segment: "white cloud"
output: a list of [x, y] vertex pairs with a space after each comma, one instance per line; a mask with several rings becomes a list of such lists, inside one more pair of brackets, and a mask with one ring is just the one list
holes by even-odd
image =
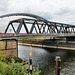
[[75, 24], [74, 19], [75, 21], [75, 12], [74, 14], [75, 10], [75, 0], [0, 0], [0, 15], [8, 13], [8, 14], [11, 13], [21, 13], [19, 12], [24, 13], [29, 13], [44, 17], [45, 18], [51, 21], [63, 22], [66, 23]]
[[8, 9], [9, 4], [9, 0], [0, 0], [0, 14], [5, 13]]

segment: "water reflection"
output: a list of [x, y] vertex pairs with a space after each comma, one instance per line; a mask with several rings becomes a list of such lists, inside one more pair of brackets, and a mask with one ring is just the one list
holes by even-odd
[[[46, 75], [51, 74], [49, 75], [54, 75], [55, 71], [55, 67], [54, 69], [55, 64], [55, 60], [54, 60], [56, 56], [61, 56], [61, 61], [62, 59], [61, 66], [62, 66], [61, 75], [68, 75], [66, 74], [70, 75], [74, 75], [75, 71], [75, 69], [71, 66], [74, 66], [75, 68], [74, 62], [75, 64], [75, 51], [72, 51], [68, 50], [70, 51], [66, 50], [53, 49], [47, 48], [42, 48], [32, 47], [32, 57], [33, 61], [32, 59], [33, 62], [33, 66], [36, 67], [38, 63], [40, 70], [41, 68], [42, 73], [39, 75]], [[28, 59], [29, 57], [29, 47], [25, 46], [20, 46], [19, 44], [18, 48], [19, 46], [19, 50], [18, 53], [19, 57], [27, 61], [30, 59]]]

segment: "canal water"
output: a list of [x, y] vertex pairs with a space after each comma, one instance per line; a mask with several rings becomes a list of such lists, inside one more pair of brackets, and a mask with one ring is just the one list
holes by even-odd
[[[54, 75], [55, 73], [55, 58], [56, 56], [60, 56], [61, 58], [61, 68], [62, 66], [61, 71], [61, 75], [75, 75], [75, 51], [69, 50], [54, 49], [48, 48], [44, 48], [32, 47], [32, 62], [34, 67], [36, 68], [38, 64], [39, 66], [40, 71], [41, 69], [41, 74], [39, 75]], [[18, 50], [19, 48], [18, 52], [18, 56], [24, 60], [27, 61], [29, 60], [29, 47], [28, 46], [24, 46], [18, 45]]]

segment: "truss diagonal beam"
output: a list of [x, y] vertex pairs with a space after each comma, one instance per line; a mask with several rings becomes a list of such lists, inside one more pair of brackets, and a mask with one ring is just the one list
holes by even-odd
[[15, 29], [12, 23], [11, 24], [11, 25], [15, 33], [16, 33]]
[[[35, 29], [35, 34], [40, 33], [40, 34], [43, 34], [43, 33], [46, 34], [46, 33], [61, 33], [62, 32], [62, 33], [75, 33], [75, 26], [72, 25], [72, 26], [67, 24], [55, 23], [55, 22], [43, 21], [43, 20], [42, 21], [40, 20], [35, 19], [33, 20], [33, 19], [24, 19], [25, 18], [17, 19], [17, 20], [14, 20], [9, 22], [8, 26], [7, 27], [5, 31], [4, 34], [6, 34], [7, 31], [9, 27], [11, 25], [15, 33], [15, 34], [19, 34], [20, 33], [20, 31], [23, 25], [23, 24], [27, 34], [32, 34], [32, 31], [34, 33], [34, 29]], [[13, 23], [17, 22], [16, 23], [19, 23], [17, 30], [15, 31], [15, 29]], [[33, 25], [28, 28], [28, 26], [27, 25]], [[29, 30], [29, 28], [31, 29]], [[31, 28], [30, 27], [31, 27]]]
[[35, 24], [35, 20], [33, 24], [32, 25], [32, 26], [30, 30], [30, 34], [32, 34]]
[[21, 21], [17, 29], [16, 34], [19, 34], [20, 30], [21, 30], [23, 21]]
[[10, 25], [10, 23], [9, 23], [4, 33], [5, 35]]
[[39, 33], [41, 33], [41, 30], [38, 23], [36, 21], [37, 26], [39, 30]]
[[24, 26], [27, 33], [28, 35], [29, 33], [29, 32], [25, 22], [23, 21]]

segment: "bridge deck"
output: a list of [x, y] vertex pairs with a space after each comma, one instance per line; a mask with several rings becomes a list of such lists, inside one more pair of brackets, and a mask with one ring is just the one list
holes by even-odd
[[28, 38], [41, 37], [45, 37], [43, 38], [50, 37], [62, 37], [60, 38], [69, 37], [74, 37], [75, 35], [75, 34], [71, 33], [73, 34], [67, 33], [69, 34], [18, 34], [6, 35], [0, 35], [1, 38], [4, 39], [10, 39], [23, 38]]

